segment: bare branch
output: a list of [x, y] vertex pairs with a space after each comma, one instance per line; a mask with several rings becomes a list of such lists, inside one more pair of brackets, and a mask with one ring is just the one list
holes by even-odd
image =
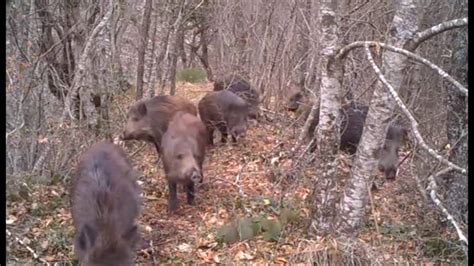
[[456, 19], [449, 21], [441, 23], [423, 31], [416, 34], [414, 39], [409, 42], [405, 45], [405, 49], [412, 51], [416, 49], [421, 43], [432, 37], [445, 31], [465, 26], [469, 25], [468, 24], [468, 17], [460, 19]]
[[453, 78], [439, 67], [427, 60], [409, 51], [388, 45], [384, 43], [369, 41], [358, 41], [350, 44], [340, 49], [336, 57], [336, 58], [341, 59], [345, 57], [349, 51], [353, 49], [365, 46], [379, 46], [391, 51], [402, 54], [429, 67], [435, 71], [441, 76], [450, 82], [464, 94], [468, 97], [468, 90], [462, 85]]
[[454, 218], [447, 210], [442, 204], [436, 194], [437, 185], [435, 180], [435, 176], [439, 176], [447, 173], [451, 171], [453, 169], [450, 167], [444, 169], [433, 175], [429, 175], [429, 180], [430, 182], [428, 188], [430, 191], [430, 196], [434, 203], [438, 206], [455, 228], [459, 237], [459, 239], [467, 245], [468, 245], [468, 241], [466, 237], [460, 228], [459, 224], [458, 224]]
[[71, 103], [77, 96], [83, 76], [85, 72], [85, 64], [90, 52], [93, 43], [92, 41], [105, 26], [108, 20], [112, 17], [113, 9], [113, 1], [110, 1], [110, 5], [109, 9], [98, 25], [94, 28], [85, 45], [77, 66], [77, 70], [75, 76], [74, 74], [74, 79], [71, 85], [71, 89], [65, 102], [65, 108], [60, 123], [62, 124], [68, 115], [74, 121], [74, 116], [72, 115], [71, 108]]
[[456, 170], [466, 175], [467, 170], [461, 167], [456, 165], [438, 154], [430, 147], [426, 143], [418, 130], [418, 123], [404, 104], [397, 94], [394, 88], [388, 82], [385, 78], [381, 71], [375, 63], [369, 48], [369, 44], [368, 43], [364, 45], [367, 57], [369, 61], [377, 75], [379, 79], [388, 89], [390, 93], [395, 100], [402, 111], [408, 118], [410, 120], [413, 132], [416, 138], [420, 143], [421, 147], [422, 147], [430, 154], [435, 158], [451, 167]]

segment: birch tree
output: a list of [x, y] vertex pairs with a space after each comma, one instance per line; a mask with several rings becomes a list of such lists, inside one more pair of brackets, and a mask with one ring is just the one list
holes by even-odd
[[[377, 149], [382, 146], [391, 116], [395, 106], [395, 102], [380, 80], [376, 83], [372, 99], [367, 116], [364, 129], [352, 167], [351, 178], [346, 188], [342, 202], [341, 219], [341, 224], [342, 228], [345, 232], [352, 233], [357, 229], [361, 222], [364, 214], [364, 210], [368, 200], [368, 190], [374, 173], [376, 168], [376, 162], [374, 155]], [[396, 3], [396, 11], [393, 18], [388, 43], [397, 47], [403, 47], [414, 35], [417, 32], [419, 15], [413, 0], [403, 0]], [[389, 51], [384, 51], [382, 58], [382, 70], [388, 81], [398, 92], [403, 78], [403, 72], [406, 62], [406, 57], [400, 54]]]
[[[316, 135], [318, 136], [317, 143], [318, 147], [316, 155], [317, 160], [316, 165], [316, 172], [313, 181], [312, 195], [311, 197], [312, 219], [310, 231], [322, 233], [331, 233], [335, 227], [335, 219], [337, 216], [336, 206], [337, 202], [337, 157], [340, 136], [337, 134], [340, 122], [339, 117], [341, 90], [341, 69], [340, 62], [335, 59], [335, 54], [338, 42], [338, 19], [336, 15], [338, 1], [334, 0], [321, 2], [318, 17], [321, 27], [321, 35], [320, 44], [322, 48], [320, 54], [320, 62], [321, 70], [320, 75], [321, 79], [320, 84], [321, 97], [320, 104], [319, 123]], [[317, 102], [316, 102], [312, 109], [316, 108]]]

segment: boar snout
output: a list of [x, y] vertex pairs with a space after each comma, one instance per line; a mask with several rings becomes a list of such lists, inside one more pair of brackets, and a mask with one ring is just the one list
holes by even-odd
[[230, 130], [230, 133], [234, 140], [237, 141], [245, 136], [246, 130], [246, 128], [244, 127], [235, 127]]
[[378, 167], [379, 171], [384, 173], [387, 180], [394, 180], [397, 174], [397, 168], [392, 166], [393, 167], [384, 167], [383, 165], [379, 165]]
[[190, 180], [194, 183], [202, 183], [203, 181], [202, 175], [200, 171], [198, 169], [194, 169], [191, 173], [190, 176]]

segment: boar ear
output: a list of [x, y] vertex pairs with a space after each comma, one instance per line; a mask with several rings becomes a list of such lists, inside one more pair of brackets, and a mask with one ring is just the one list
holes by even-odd
[[147, 109], [145, 103], [141, 102], [137, 105], [137, 107], [138, 113], [143, 116], [145, 116], [147, 113]]
[[138, 233], [138, 229], [136, 225], [133, 225], [129, 230], [125, 232], [122, 236], [123, 239], [128, 242], [134, 244], [136, 243], [139, 237]]
[[97, 231], [89, 225], [85, 224], [80, 230], [77, 239], [77, 243], [76, 243], [78, 247], [81, 251], [86, 251], [92, 248], [94, 244], [97, 237]]

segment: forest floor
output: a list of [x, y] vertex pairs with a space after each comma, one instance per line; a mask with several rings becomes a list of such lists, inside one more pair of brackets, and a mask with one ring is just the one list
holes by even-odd
[[[327, 265], [336, 256], [366, 259], [369, 253], [387, 262], [414, 262], [431, 264], [442, 261], [457, 261], [463, 256], [457, 247], [453, 230], [439, 221], [439, 216], [423, 199], [407, 166], [403, 164], [395, 181], [385, 183], [381, 189], [372, 192], [372, 199], [368, 206], [365, 224], [355, 242], [348, 249], [341, 243], [327, 238], [311, 237], [306, 234], [309, 218], [309, 208], [305, 198], [310, 197], [312, 167], [292, 179], [280, 177], [277, 173], [290, 172], [291, 161], [285, 156], [295, 143], [293, 129], [288, 129], [276, 118], [274, 122], [262, 121], [252, 126], [245, 138], [236, 145], [219, 143], [209, 150], [204, 164], [204, 183], [196, 188], [196, 206], [186, 205], [185, 193], [178, 187], [178, 212], [173, 215], [167, 214], [167, 199], [168, 191], [161, 162], [157, 165], [157, 156], [153, 145], [137, 142], [126, 143], [126, 147], [135, 167], [143, 173], [140, 181], [143, 191], [144, 206], [139, 221], [142, 238], [137, 257], [136, 263], [174, 264], [179, 263], [193, 264], [212, 263], [276, 264], [322, 262]], [[7, 263], [34, 263], [32, 251], [48, 262], [75, 262], [72, 244], [74, 232], [69, 207], [68, 182], [54, 180], [46, 184], [26, 184], [16, 197], [9, 198], [7, 202], [7, 229], [14, 236], [7, 236]], [[277, 218], [282, 205], [289, 206], [298, 211], [298, 218], [284, 227], [278, 241], [267, 241], [261, 236], [229, 244], [219, 242], [216, 237], [217, 229], [239, 217], [263, 215], [270, 218]], [[190, 84], [178, 83], [177, 94], [196, 102], [208, 91], [212, 90], [212, 84]], [[118, 106], [125, 111], [133, 102], [132, 91], [114, 99], [110, 120], [116, 121], [118, 130], [124, 121], [123, 112], [118, 111]], [[341, 155], [339, 174], [348, 176], [349, 171], [349, 157]], [[287, 120], [291, 120], [291, 114], [282, 114]]]

